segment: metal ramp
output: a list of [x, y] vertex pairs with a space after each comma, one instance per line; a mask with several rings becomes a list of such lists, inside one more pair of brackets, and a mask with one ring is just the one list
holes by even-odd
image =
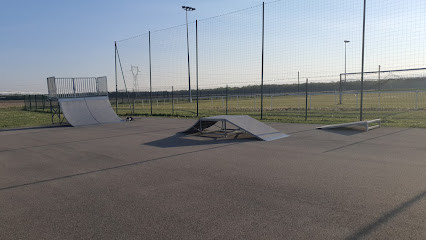
[[69, 123], [73, 126], [77, 126], [112, 123], [117, 123], [122, 121], [116, 114], [112, 108], [108, 98], [107, 77], [64, 78], [47, 77], [47, 83], [52, 116], [52, 124], [54, 123], [54, 119], [57, 115], [60, 124], [62, 123], [61, 112], [63, 114]]
[[270, 141], [282, 138], [288, 137], [288, 135], [284, 134], [273, 128], [253, 118], [246, 115], [222, 115], [218, 116], [200, 118], [191, 128], [181, 133], [187, 134], [191, 134], [201, 132], [221, 121], [223, 130], [227, 131], [227, 123], [229, 123], [241, 130], [255, 137], [260, 140], [266, 141]]
[[101, 96], [99, 97], [93, 97], [71, 98], [64, 98], [58, 99], [60, 106], [62, 112], [69, 123], [73, 126], [80, 126], [97, 124], [116, 123], [123, 121], [116, 115], [110, 104], [107, 96]]
[[[354, 122], [339, 124], [329, 125], [318, 127], [316, 128], [319, 129], [330, 129], [347, 128], [360, 129], [366, 131], [368, 131], [376, 128], [380, 128], [381, 126], [381, 119], [373, 119], [375, 120], [363, 121]], [[376, 125], [371, 125], [372, 123], [376, 123]]]

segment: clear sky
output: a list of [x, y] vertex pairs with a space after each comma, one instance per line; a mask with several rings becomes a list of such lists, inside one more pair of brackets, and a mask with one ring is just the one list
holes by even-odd
[[[257, 84], [260, 76], [261, 32], [261, 1], [243, 0], [202, 0], [196, 1], [162, 0], [152, 1], [130, 0], [117, 1], [107, 0], [77, 0], [69, 1], [47, 0], [1, 0], [0, 17], [0, 92], [46, 92], [46, 78], [50, 76], [64, 77], [107, 76], [110, 90], [114, 89], [114, 41], [141, 34], [138, 38], [118, 43], [128, 86], [131, 90], [130, 64], [141, 67], [140, 88], [146, 90], [148, 70], [147, 32], [152, 29], [153, 87], [168, 89], [170, 85], [182, 87], [187, 83], [185, 25], [158, 32], [154, 30], [185, 24], [185, 15], [181, 5], [188, 5], [198, 9], [190, 14], [191, 73], [195, 74], [194, 20], [199, 18], [200, 62], [200, 81], [204, 87], [211, 86]], [[344, 70], [344, 39], [352, 41], [347, 45], [347, 62], [348, 72], [360, 72], [362, 16], [362, 0], [304, 0], [285, 0], [279, 1], [266, 1], [265, 12], [265, 81], [271, 83], [286, 83], [296, 81], [298, 72], [314, 81], [335, 81]], [[384, 69], [426, 67], [424, 40], [426, 36], [426, 0], [367, 0], [366, 71], [376, 70], [380, 63]], [[207, 18], [247, 8], [247, 10], [211, 19]], [[119, 87], [123, 89], [121, 77]]]
[[[46, 92], [46, 78], [50, 76], [64, 77], [69, 76], [98, 76], [107, 75], [112, 80], [114, 69], [114, 41], [152, 30], [164, 28], [185, 23], [185, 15], [181, 5], [189, 5], [198, 9], [190, 14], [191, 19], [208, 17], [262, 3], [261, 1], [241, 0], [209, 0], [188, 1], [174, 0], [74, 0], [70, 1], [54, 0], [1, 0], [0, 15], [0, 92], [10, 91], [37, 92]], [[110, 88], [113, 83], [109, 81]]]

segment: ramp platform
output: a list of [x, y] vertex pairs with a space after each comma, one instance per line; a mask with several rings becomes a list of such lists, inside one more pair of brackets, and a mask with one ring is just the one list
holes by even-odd
[[202, 132], [207, 129], [219, 122], [223, 123], [221, 129], [226, 133], [227, 129], [227, 122], [238, 128], [236, 130], [240, 130], [255, 137], [260, 140], [266, 141], [270, 141], [282, 138], [288, 137], [288, 135], [284, 134], [277, 130], [253, 118], [246, 115], [221, 115], [219, 116], [207, 117], [201, 118], [190, 128], [182, 133], [186, 134], [190, 134]]
[[[345, 128], [360, 129], [366, 131], [368, 131], [376, 128], [380, 128], [381, 124], [381, 119], [373, 119], [375, 120], [363, 121], [354, 122], [339, 124], [329, 125], [318, 127], [316, 128], [319, 129], [332, 129]], [[370, 125], [374, 123], [376, 123], [376, 125]]]
[[61, 109], [65, 117], [69, 123], [73, 126], [78, 126], [98, 124], [115, 123], [123, 121], [116, 115], [110, 104], [109, 100], [107, 96], [100, 96], [98, 97], [93, 97], [71, 98], [62, 98], [58, 99]]
[[61, 116], [61, 112], [71, 126], [78, 126], [98, 124], [113, 123], [121, 122], [122, 121], [115, 113], [110, 104], [108, 96], [107, 79], [104, 75], [104, 77], [62, 78], [51, 77], [47, 78], [48, 91], [50, 104], [52, 115], [52, 125], [54, 122], [54, 118], [58, 118], [60, 124], [62, 124], [63, 118]]

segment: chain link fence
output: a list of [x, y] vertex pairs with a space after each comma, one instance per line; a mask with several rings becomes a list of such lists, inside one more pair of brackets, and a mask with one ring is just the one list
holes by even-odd
[[[365, 68], [363, 78], [363, 89], [361, 89], [361, 69], [363, 1], [304, 1], [291, 0], [269, 2], [217, 16], [190, 22], [185, 24], [142, 34], [115, 42], [117, 91], [109, 93], [111, 104], [120, 115], [150, 115], [196, 117], [226, 114], [245, 114], [259, 119], [288, 122], [335, 123], [358, 121], [362, 110], [364, 120], [382, 118], [384, 125], [399, 126], [426, 127], [426, 49], [423, 42], [426, 37], [426, 2], [413, 0], [367, 1], [366, 9]], [[41, 108], [43, 100], [27, 99], [26, 109]]]

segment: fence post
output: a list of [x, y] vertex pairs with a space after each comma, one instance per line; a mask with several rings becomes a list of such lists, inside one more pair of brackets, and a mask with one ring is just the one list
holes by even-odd
[[308, 78], [306, 79], [305, 94], [305, 121], [307, 121], [308, 107]]
[[174, 90], [172, 85], [171, 99], [172, 103], [172, 115], [174, 115]]
[[198, 77], [198, 20], [196, 20], [196, 79], [197, 95], [197, 118], [199, 115], [199, 94]]
[[72, 78], [73, 93], [74, 97], [75, 99], [76, 97], [76, 89], [75, 82], [75, 78]]
[[298, 86], [297, 84], [298, 94], [300, 91], [300, 87], [299, 74], [299, 70], [298, 73], [298, 78], [297, 76], [298, 80]]
[[365, 45], [364, 47], [365, 39], [365, 28], [366, 10], [366, 0], [364, 0], [363, 9], [363, 22], [362, 41], [362, 45], [361, 68], [361, 90], [360, 109], [360, 121], [363, 121], [363, 101], [364, 83], [364, 55]]
[[31, 112], [32, 109], [32, 104], [31, 95], [28, 95], [29, 99], [29, 108]]
[[228, 85], [226, 85], [226, 89], [225, 93], [226, 97], [226, 115], [228, 115]]
[[334, 104], [336, 107], [337, 103], [337, 95], [335, 90], [334, 95]]
[[239, 107], [239, 96], [237, 94], [237, 110]]
[[264, 69], [264, 21], [265, 23], [264, 18], [265, 14], [264, 13], [264, 1], [262, 4], [262, 59], [261, 82], [261, 119], [263, 119], [263, 85], [264, 79], [263, 81]]
[[381, 67], [379, 64], [378, 78], [378, 82], [379, 98], [378, 100], [379, 104], [379, 110], [381, 106], [380, 107], [381, 103], [381, 77], [380, 75], [381, 71]]
[[115, 98], [116, 112], [118, 115], [118, 89], [117, 72], [117, 46], [116, 42], [114, 43], [115, 49], [115, 78], [115, 87], [116, 85]]
[[42, 106], [43, 112], [45, 109], [45, 102], [46, 100], [44, 95], [42, 95]]
[[54, 122], [53, 119], [54, 121], [53, 108], [52, 103], [52, 99], [49, 99], [49, 105], [50, 109], [51, 119], [52, 125]]
[[37, 95], [34, 95], [35, 108], [36, 112], [38, 107], [37, 104]]
[[150, 87], [150, 99], [151, 111], [150, 109], [151, 113], [151, 117], [153, 115], [152, 106], [152, 75], [151, 54], [151, 35], [149, 30], [149, 71]]
[[270, 96], [270, 109], [272, 112], [272, 93]]
[[[342, 104], [342, 74], [340, 74], [339, 90], [339, 104]], [[345, 76], [346, 78], [346, 75]]]
[[415, 107], [416, 110], [418, 110], [418, 95], [419, 91], [417, 88], [416, 92]]

